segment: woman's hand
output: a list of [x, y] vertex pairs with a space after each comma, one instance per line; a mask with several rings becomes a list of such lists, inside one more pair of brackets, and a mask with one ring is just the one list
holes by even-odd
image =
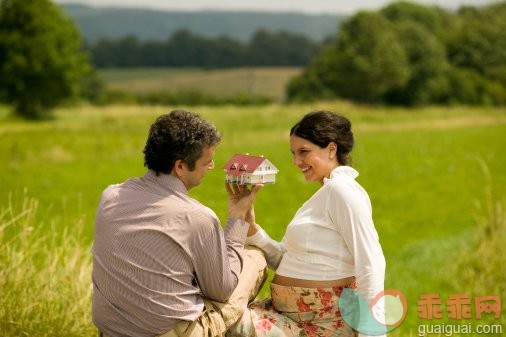
[[253, 235], [258, 232], [257, 231], [261, 229], [260, 225], [257, 224], [255, 218], [254, 205], [252, 205], [250, 209], [248, 211], [246, 215], [245, 221], [249, 223], [249, 229], [247, 235], [248, 237]]
[[255, 221], [255, 216], [254, 205], [252, 204], [250, 208], [247, 212], [246, 214], [245, 221], [249, 223], [251, 225], [255, 224], [256, 220]]

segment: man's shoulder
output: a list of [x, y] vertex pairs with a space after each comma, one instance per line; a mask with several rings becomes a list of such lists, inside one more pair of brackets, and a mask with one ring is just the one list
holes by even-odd
[[185, 209], [185, 211], [194, 216], [195, 216], [201, 217], [209, 219], [214, 221], [212, 222], [219, 222], [218, 218], [215, 212], [210, 208], [206, 206], [199, 201], [193, 198], [187, 196], [187, 200], [189, 209]]
[[112, 184], [107, 186], [102, 192], [102, 199], [108, 199], [112, 198], [118, 194], [118, 191], [121, 187], [123, 183], [119, 183], [117, 184]]

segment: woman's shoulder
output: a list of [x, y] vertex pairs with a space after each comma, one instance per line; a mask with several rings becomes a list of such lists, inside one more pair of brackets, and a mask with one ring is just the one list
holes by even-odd
[[347, 166], [339, 166], [334, 169], [331, 173], [329, 178], [324, 178], [324, 185], [329, 187], [331, 189], [336, 189], [347, 188], [352, 187], [358, 185], [355, 179], [358, 175], [358, 172], [354, 168]]
[[362, 196], [367, 194], [363, 187], [354, 179], [358, 176], [358, 172], [354, 169], [348, 166], [340, 166], [332, 171], [330, 178], [325, 180], [325, 186], [328, 190], [328, 193], [338, 198], [343, 199], [349, 199], [355, 196]]

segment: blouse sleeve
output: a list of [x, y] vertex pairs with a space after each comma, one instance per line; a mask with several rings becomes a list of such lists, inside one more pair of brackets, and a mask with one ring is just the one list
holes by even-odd
[[283, 255], [287, 250], [282, 242], [278, 242], [269, 237], [269, 236], [263, 229], [259, 229], [254, 235], [247, 237], [245, 244], [255, 246], [259, 248], [264, 252], [266, 259], [268, 265], [271, 269], [276, 270], [281, 260]]
[[373, 223], [371, 203], [366, 192], [357, 182], [345, 179], [333, 180], [330, 187], [331, 189], [327, 207], [332, 223], [336, 224], [348, 248], [354, 259], [355, 271], [359, 291], [365, 298], [370, 303], [378, 293], [384, 290], [385, 260], [379, 241], [378, 235]]

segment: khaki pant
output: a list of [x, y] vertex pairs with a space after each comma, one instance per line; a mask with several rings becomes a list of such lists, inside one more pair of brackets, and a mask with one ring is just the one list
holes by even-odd
[[244, 251], [243, 258], [243, 268], [240, 276], [238, 285], [227, 302], [223, 303], [204, 299], [205, 308], [203, 313], [196, 321], [190, 322], [181, 322], [173, 329], [158, 337], [213, 337], [224, 336], [227, 329], [239, 320], [245, 310], [250, 302], [255, 299], [267, 276], [267, 265], [263, 254], [258, 248], [247, 246]]
[[[215, 337], [224, 336], [227, 329], [239, 320], [249, 303], [255, 299], [267, 276], [267, 265], [263, 254], [259, 249], [250, 246], [246, 246], [243, 255], [243, 268], [239, 278], [239, 283], [227, 302], [223, 303], [204, 299], [205, 308], [202, 314], [196, 321], [190, 322], [181, 322], [173, 329], [159, 336], [160, 337]], [[100, 331], [98, 333], [98, 337], [109, 337]]]

